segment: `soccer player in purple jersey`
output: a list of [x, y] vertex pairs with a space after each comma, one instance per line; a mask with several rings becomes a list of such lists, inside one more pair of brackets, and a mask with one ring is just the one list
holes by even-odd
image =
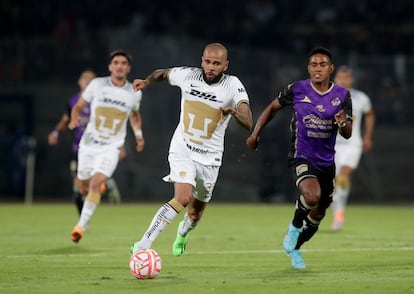
[[[79, 91], [76, 95], [71, 96], [63, 114], [52, 132], [49, 133], [48, 137], [48, 141], [49, 145], [57, 145], [59, 137], [59, 133], [66, 131], [68, 127], [70, 121], [70, 117], [71, 111], [73, 107], [79, 99], [82, 93], [91, 80], [95, 78], [96, 76], [95, 72], [89, 69], [82, 72], [78, 80]], [[73, 178], [73, 198], [77, 207], [79, 214], [81, 212], [83, 204], [83, 199], [84, 197], [80, 194], [79, 187], [76, 176], [77, 160], [77, 156], [79, 145], [80, 140], [84, 131], [89, 120], [90, 111], [90, 107], [85, 107], [81, 113], [81, 122], [78, 128], [74, 129], [74, 140], [72, 146], [72, 158], [70, 164], [70, 168], [71, 174]]]
[[351, 137], [352, 131], [352, 104], [350, 94], [348, 90], [331, 82], [330, 77], [334, 69], [331, 52], [327, 49], [322, 47], [318, 47], [309, 52], [308, 67], [309, 79], [294, 82], [286, 86], [280, 93], [262, 112], [251, 135], [247, 139], [247, 146], [252, 149], [256, 149], [260, 138], [260, 134], [265, 125], [275, 116], [278, 111], [287, 106], [293, 107], [293, 114], [290, 127], [292, 135], [291, 147], [288, 157], [288, 165], [300, 194], [296, 202], [296, 206], [293, 218], [283, 242], [284, 249], [291, 258], [292, 268], [302, 269], [306, 267], [299, 248], [317, 232], [319, 224], [324, 217], [326, 210], [332, 201], [332, 196], [334, 188], [335, 168], [334, 158], [336, 137], [337, 133], [347, 139]]

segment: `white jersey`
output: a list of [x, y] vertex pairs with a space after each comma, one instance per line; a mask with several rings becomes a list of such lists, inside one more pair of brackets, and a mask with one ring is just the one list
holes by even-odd
[[91, 81], [83, 93], [82, 98], [90, 104], [91, 109], [89, 122], [87, 126], [80, 142], [80, 147], [107, 148], [118, 148], [124, 145], [126, 134], [126, 125], [131, 111], [138, 111], [142, 97], [141, 91], [134, 91], [131, 83], [127, 81], [123, 87], [117, 87], [111, 82], [110, 77], [100, 77]]
[[227, 115], [221, 124], [221, 107], [236, 107], [239, 103], [244, 102], [249, 103], [248, 95], [241, 81], [235, 76], [225, 74], [219, 82], [210, 85], [205, 82], [203, 78], [203, 70], [199, 68], [181, 67], [176, 67], [171, 69], [169, 76], [169, 80], [170, 84], [181, 88], [181, 107], [180, 120], [172, 139], [170, 146], [170, 152], [183, 153], [188, 153], [192, 160], [199, 162], [206, 165], [213, 165], [220, 166], [222, 161], [222, 156], [224, 149], [224, 140], [225, 132], [232, 115]]
[[346, 139], [339, 135], [337, 137], [336, 144], [340, 145], [344, 144], [362, 147], [361, 125], [362, 121], [363, 115], [370, 111], [372, 109], [372, 105], [370, 100], [368, 96], [364, 92], [354, 89], [349, 89], [352, 101], [352, 110], [353, 118], [352, 135], [350, 139]]

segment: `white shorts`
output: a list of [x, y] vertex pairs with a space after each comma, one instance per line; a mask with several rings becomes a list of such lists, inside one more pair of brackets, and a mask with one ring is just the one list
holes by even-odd
[[348, 166], [352, 168], [352, 169], [356, 169], [358, 166], [362, 153], [362, 147], [353, 145], [345, 144], [338, 144], [335, 146], [336, 154], [335, 152], [335, 157], [336, 171], [338, 172], [341, 167], [344, 166]]
[[86, 148], [81, 147], [78, 152], [78, 162], [77, 177], [81, 180], [85, 180], [89, 179], [96, 173], [101, 173], [110, 178], [113, 174], [117, 166], [119, 159], [119, 154], [120, 150], [117, 148], [106, 149]]
[[220, 166], [204, 165], [193, 160], [188, 157], [178, 153], [169, 153], [168, 159], [170, 166], [170, 174], [164, 177], [163, 180], [167, 182], [187, 183], [193, 185], [194, 189], [193, 196], [197, 199], [203, 202], [209, 202], [211, 199], [213, 190], [217, 180]]

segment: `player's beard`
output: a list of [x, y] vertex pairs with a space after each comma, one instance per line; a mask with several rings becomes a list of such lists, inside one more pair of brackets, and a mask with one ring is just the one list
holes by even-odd
[[221, 77], [222, 79], [224, 73], [223, 71], [221, 72], [215, 77], [213, 79], [209, 80], [208, 79], [204, 71], [203, 72], [203, 78], [206, 83], [210, 85], [216, 83], [221, 80]]

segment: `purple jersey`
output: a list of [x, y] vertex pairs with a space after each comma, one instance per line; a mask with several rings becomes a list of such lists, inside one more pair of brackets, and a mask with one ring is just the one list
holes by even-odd
[[[80, 125], [74, 130], [75, 134], [75, 139], [72, 146], [73, 153], [77, 153], [79, 148], [79, 143], [89, 120], [90, 112], [90, 105], [88, 104], [80, 113]], [[70, 118], [71, 112], [71, 111], [74, 106], [80, 98], [82, 93], [78, 93], [70, 97], [69, 102], [67, 106], [67, 113]]]
[[346, 89], [335, 84], [331, 83], [329, 90], [322, 94], [312, 86], [309, 79], [295, 82], [289, 85], [279, 94], [278, 99], [279, 103], [284, 107], [288, 105], [293, 105], [294, 111], [291, 122], [292, 142], [289, 157], [305, 159], [317, 166], [329, 166], [334, 164], [334, 161], [336, 136], [338, 132], [338, 127], [334, 122], [334, 115], [343, 109], [348, 117], [352, 118], [352, 104], [349, 91]]

